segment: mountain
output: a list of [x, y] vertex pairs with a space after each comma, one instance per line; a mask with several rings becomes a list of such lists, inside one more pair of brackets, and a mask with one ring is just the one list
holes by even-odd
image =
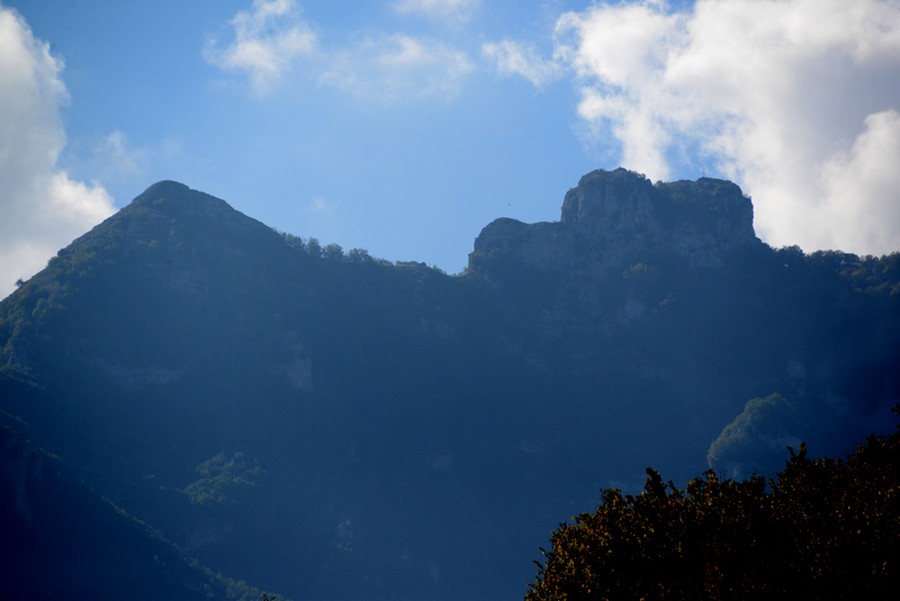
[[0, 587], [4, 599], [66, 599], [79, 598], [102, 599], [189, 599], [199, 601], [211, 598], [227, 598], [254, 601], [260, 597], [260, 592], [240, 582], [231, 581], [216, 575], [187, 557], [159, 533], [99, 496], [70, 474], [59, 458], [35, 447], [7, 427], [0, 430], [0, 529], [5, 537], [0, 552]]
[[527, 224], [503, 217], [486, 226], [476, 240], [467, 271], [454, 277], [415, 262], [394, 264], [354, 251], [282, 234], [234, 210], [223, 201], [174, 182], [159, 182], [57, 255], [45, 268], [0, 304], [0, 418], [11, 430], [58, 457], [87, 490], [147, 524], [210, 570], [295, 599], [521, 599], [540, 547], [560, 521], [595, 506], [600, 488], [638, 489], [649, 464], [677, 480], [691, 477], [710, 464], [730, 476], [781, 469], [788, 445], [806, 440], [813, 454], [845, 455], [866, 433], [890, 430], [889, 408], [900, 395], [900, 255], [863, 257], [837, 252], [804, 253], [797, 248], [770, 249], [753, 234], [751, 201], [732, 183], [712, 179], [652, 184], [641, 175], [621, 170], [590, 172], [565, 196], [559, 222]]

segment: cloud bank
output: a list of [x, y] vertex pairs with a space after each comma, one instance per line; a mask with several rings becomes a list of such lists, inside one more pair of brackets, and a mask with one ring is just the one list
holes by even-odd
[[600, 135], [611, 135], [621, 144], [621, 164], [657, 179], [668, 179], [675, 173], [710, 164], [719, 174], [737, 181], [754, 199], [757, 233], [773, 246], [798, 244], [808, 251], [827, 247], [877, 255], [900, 249], [900, 2], [879, 0], [698, 0], [690, 10], [670, 11], [665, 2], [654, 1], [601, 5], [563, 15], [558, 21], [556, 59], [573, 71], [582, 96], [577, 113]]
[[29, 277], [41, 269], [57, 250], [114, 212], [111, 198], [97, 182], [89, 185], [71, 179], [56, 163], [66, 142], [59, 109], [67, 100], [67, 93], [60, 76], [63, 66], [61, 60], [51, 55], [47, 44], [36, 40], [26, 22], [12, 9], [0, 7], [0, 215], [0, 298], [12, 292], [16, 279]]

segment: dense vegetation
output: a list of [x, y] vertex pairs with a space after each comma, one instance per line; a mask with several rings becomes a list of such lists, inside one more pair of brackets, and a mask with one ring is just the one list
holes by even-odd
[[556, 531], [526, 601], [570, 601], [608, 599], [694, 599], [727, 600], [778, 598], [805, 599], [887, 599], [896, 593], [900, 584], [900, 433], [885, 438], [872, 436], [846, 460], [808, 457], [805, 445], [791, 455], [786, 467], [770, 481], [758, 475], [742, 481], [721, 479], [711, 470], [682, 489], [663, 482], [658, 472], [649, 469], [644, 491], [634, 497], [614, 489], [604, 490], [600, 506], [591, 514], [582, 514]]

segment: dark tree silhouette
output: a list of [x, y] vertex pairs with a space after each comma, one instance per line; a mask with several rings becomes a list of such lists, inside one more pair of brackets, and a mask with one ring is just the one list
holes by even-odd
[[635, 496], [625, 496], [615, 489], [605, 490], [596, 512], [575, 517], [573, 524], [563, 524], [552, 536], [552, 550], [546, 552], [526, 601], [621, 599], [741, 599], [781, 597], [800, 599], [852, 598], [882, 599], [895, 594], [900, 584], [900, 437], [896, 432], [888, 438], [872, 436], [847, 459], [809, 459], [805, 445], [791, 455], [784, 470], [770, 481], [755, 476], [743, 481], [722, 480], [711, 470], [682, 489], [663, 482], [659, 474], [650, 468], [643, 492]]

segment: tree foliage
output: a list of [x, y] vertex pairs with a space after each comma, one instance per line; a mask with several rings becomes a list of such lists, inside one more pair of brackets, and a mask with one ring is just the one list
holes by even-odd
[[552, 536], [552, 551], [546, 551], [535, 582], [531, 584], [526, 601], [601, 599], [744, 599], [777, 597], [811, 599], [840, 598], [889, 598], [900, 583], [900, 436], [896, 433], [887, 438], [872, 436], [846, 460], [808, 458], [805, 445], [792, 454], [784, 470], [771, 480], [756, 476], [740, 481], [720, 479], [712, 469], [680, 490], [649, 468], [643, 493], [627, 497], [615, 489], [606, 490], [595, 513], [578, 515], [573, 524], [563, 524]]
[[785, 446], [795, 445], [808, 436], [809, 426], [804, 423], [795, 405], [778, 393], [762, 398], [755, 398], [747, 402], [742, 412], [728, 425], [711, 445], [707, 454], [708, 465], [720, 474], [733, 478], [747, 477], [753, 470], [765, 474], [775, 473], [783, 463]]

